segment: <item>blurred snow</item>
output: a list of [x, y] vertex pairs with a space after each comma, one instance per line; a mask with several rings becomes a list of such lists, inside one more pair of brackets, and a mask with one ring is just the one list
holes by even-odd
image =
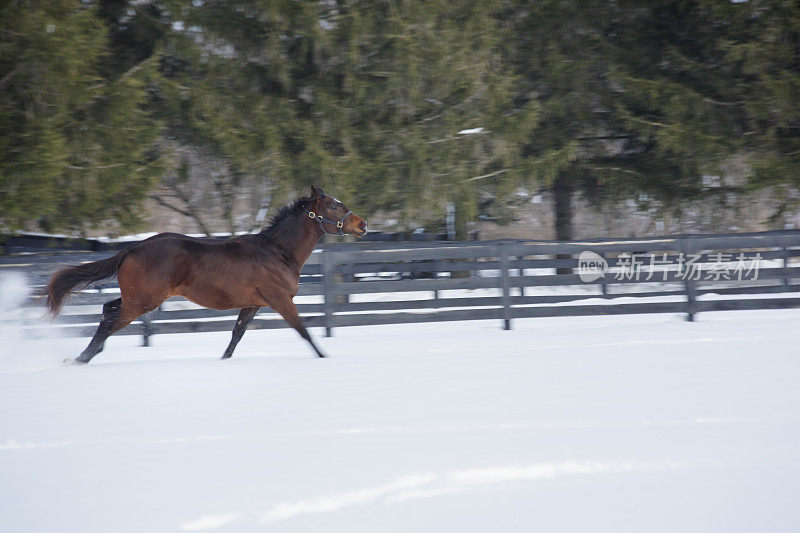
[[[44, 307], [34, 308], [25, 308], [21, 307], [27, 300], [31, 290], [26, 276], [22, 272], [10, 270], [0, 273], [0, 371], [25, 370], [51, 368], [56, 362], [51, 343], [55, 342], [58, 334], [56, 328], [42, 328], [36, 333], [41, 342], [35, 343], [29, 342], [28, 335], [19, 328], [24, 323], [29, 324], [32, 318], [44, 325]], [[0, 446], [2, 446], [2, 438], [0, 438]], [[2, 474], [0, 474], [0, 482], [2, 482]]]

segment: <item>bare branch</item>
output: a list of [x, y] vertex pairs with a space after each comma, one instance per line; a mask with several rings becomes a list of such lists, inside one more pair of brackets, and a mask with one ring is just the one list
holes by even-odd
[[186, 209], [182, 209], [167, 202], [159, 196], [154, 194], [149, 197], [163, 207], [164, 207], [176, 212], [193, 220], [197, 223], [203, 233], [207, 236], [211, 236], [211, 232], [210, 230], [192, 207], [191, 204], [182, 192], [174, 186], [169, 188], [174, 191], [177, 198], [178, 198], [186, 205]]

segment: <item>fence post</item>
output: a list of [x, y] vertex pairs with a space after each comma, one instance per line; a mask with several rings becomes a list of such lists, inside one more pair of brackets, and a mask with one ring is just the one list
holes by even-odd
[[332, 261], [330, 256], [331, 252], [327, 249], [323, 249], [321, 253], [322, 257], [323, 292], [324, 302], [324, 314], [325, 336], [332, 337], [332, 321], [334, 301], [333, 286], [333, 274]]
[[[608, 289], [606, 281], [605, 273], [604, 271], [601, 281], [601, 292], [604, 298], [608, 298]], [[607, 265], [607, 258], [605, 253], [601, 252], [599, 255], [605, 260]]]
[[[683, 273], [685, 277], [684, 282], [687, 299], [687, 321], [693, 322], [696, 311], [696, 289], [694, 280], [692, 280], [689, 271]], [[680, 240], [680, 250], [684, 255], [684, 266], [689, 254], [694, 253], [694, 243], [691, 237], [682, 237]]]
[[510, 330], [510, 321], [511, 317], [510, 310], [510, 289], [509, 266], [509, 261], [507, 249], [507, 245], [501, 242], [498, 246], [498, 255], [500, 259], [502, 284], [502, 302], [503, 308], [504, 330]]
[[785, 244], [782, 247], [783, 270], [784, 274], [783, 283], [788, 290], [790, 284], [790, 280], [788, 266], [789, 253]]

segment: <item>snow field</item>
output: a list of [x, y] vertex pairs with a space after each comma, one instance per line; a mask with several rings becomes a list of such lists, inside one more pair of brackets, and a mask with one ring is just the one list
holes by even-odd
[[330, 359], [318, 360], [293, 330], [248, 331], [231, 360], [218, 361], [230, 334], [156, 335], [151, 348], [141, 348], [137, 336], [112, 337], [102, 353], [87, 367], [62, 367], [58, 362], [81, 351], [89, 339], [19, 339], [6, 330], [0, 352], [0, 514], [5, 532], [243, 531], [509, 531], [708, 532], [797, 531], [800, 515], [795, 504], [800, 484], [799, 310], [700, 314], [695, 324], [673, 315], [534, 319], [513, 321], [513, 331], [502, 331], [499, 321], [342, 328], [327, 340], [318, 329], [311, 331]]

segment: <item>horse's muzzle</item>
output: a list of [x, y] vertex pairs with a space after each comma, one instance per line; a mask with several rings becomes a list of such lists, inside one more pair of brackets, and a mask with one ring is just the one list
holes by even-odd
[[345, 225], [345, 232], [354, 234], [359, 237], [363, 237], [367, 232], [367, 222], [363, 219], [357, 215], [352, 214], [350, 218]]
[[363, 218], [359, 224], [357, 224], [357, 228], [354, 232], [357, 236], [362, 237], [367, 234], [367, 223]]

